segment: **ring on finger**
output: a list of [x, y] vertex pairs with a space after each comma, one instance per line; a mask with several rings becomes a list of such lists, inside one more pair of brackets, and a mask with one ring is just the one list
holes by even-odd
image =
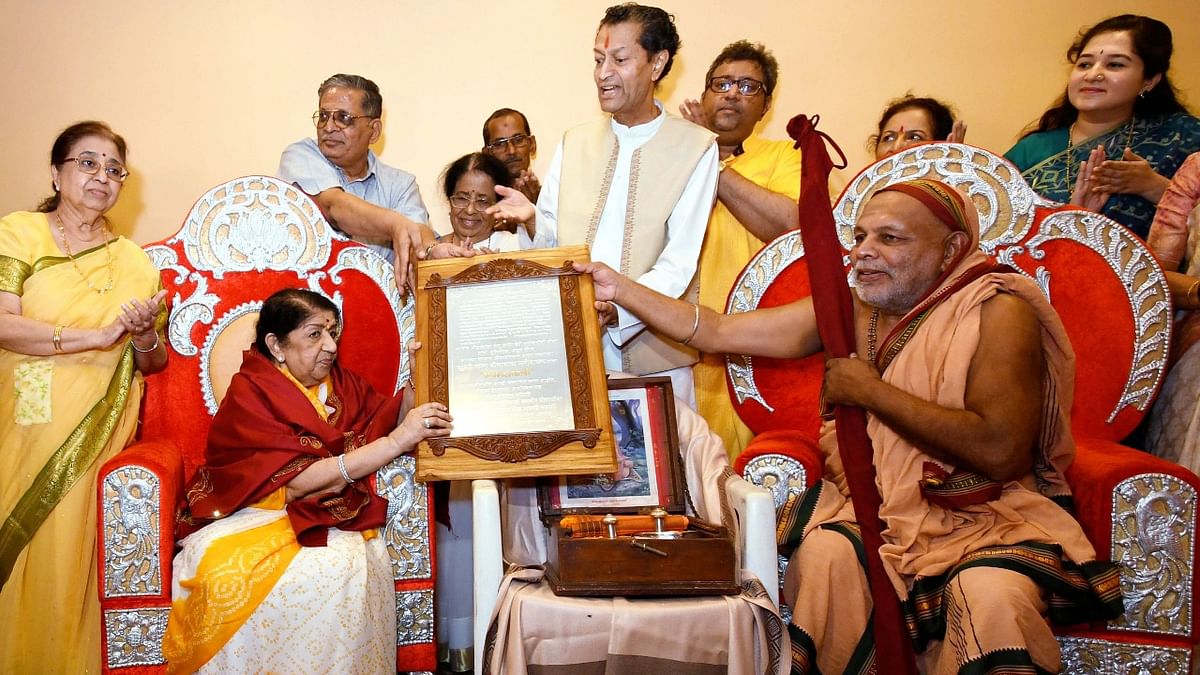
[[423, 421], [424, 426], [427, 430], [432, 428], [432, 422], [430, 418], [429, 417], [425, 417]]

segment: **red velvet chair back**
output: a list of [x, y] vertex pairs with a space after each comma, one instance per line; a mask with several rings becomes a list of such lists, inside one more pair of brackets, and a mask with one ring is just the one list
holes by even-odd
[[342, 364], [366, 377], [378, 390], [391, 393], [407, 378], [408, 357], [403, 345], [413, 334], [412, 311], [405, 311], [395, 287], [392, 266], [360, 244], [344, 239], [329, 228], [313, 201], [294, 187], [269, 177], [251, 176], [221, 184], [198, 199], [176, 234], [145, 249], [160, 270], [171, 308], [166, 331], [170, 362], [166, 370], [148, 377], [142, 417], [144, 437], [173, 441], [183, 452], [185, 477], [189, 478], [203, 459], [208, 429], [230, 378], [240, 365], [242, 351], [250, 346], [260, 304], [273, 292], [286, 287], [303, 287], [329, 297], [341, 308], [344, 327], [338, 357]]

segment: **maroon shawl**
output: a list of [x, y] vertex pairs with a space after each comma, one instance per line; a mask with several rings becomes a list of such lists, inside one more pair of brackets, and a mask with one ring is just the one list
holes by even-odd
[[[266, 498], [321, 458], [339, 456], [385, 435], [395, 427], [403, 396], [386, 397], [376, 392], [364, 379], [336, 364], [330, 374], [332, 388], [326, 404], [335, 410], [323, 421], [306, 395], [265, 357], [253, 349], [245, 351], [241, 369], [235, 375], [210, 429], [205, 461], [188, 486], [179, 534], [181, 538], [211, 520], [219, 519]], [[325, 546], [329, 526], [358, 532], [384, 525], [388, 503], [372, 489], [373, 481], [361, 480], [335, 491], [306, 496], [287, 505], [287, 514], [301, 546]]]

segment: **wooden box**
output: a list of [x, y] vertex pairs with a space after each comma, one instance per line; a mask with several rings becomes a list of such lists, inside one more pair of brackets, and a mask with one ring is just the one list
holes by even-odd
[[730, 532], [721, 526], [690, 518], [687, 528], [671, 538], [662, 538], [654, 532], [630, 535], [577, 537], [562, 521], [565, 516], [646, 515], [657, 507], [674, 516], [692, 513], [679, 449], [670, 377], [651, 377], [608, 380], [612, 426], [618, 454], [618, 473], [609, 475], [571, 476], [542, 481], [539, 488], [539, 504], [543, 520], [551, 532], [546, 578], [555, 594], [574, 596], [666, 596], [736, 594], [739, 590], [737, 557]]

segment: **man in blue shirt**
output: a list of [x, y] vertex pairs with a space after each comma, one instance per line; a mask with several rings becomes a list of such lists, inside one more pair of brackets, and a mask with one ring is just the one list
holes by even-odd
[[294, 184], [313, 198], [330, 224], [357, 240], [369, 245], [395, 265], [398, 286], [403, 287], [411, 254], [425, 249], [436, 237], [427, 224], [428, 217], [414, 175], [380, 162], [369, 148], [381, 135], [382, 98], [376, 83], [357, 75], [336, 74], [324, 81], [318, 89], [319, 109], [312, 117], [316, 126], [316, 140], [308, 138], [289, 145], [282, 154], [276, 176]]

